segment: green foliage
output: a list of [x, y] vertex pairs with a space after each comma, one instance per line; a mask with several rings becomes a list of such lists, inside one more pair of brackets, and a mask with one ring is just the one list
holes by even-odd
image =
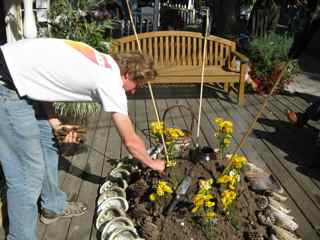
[[76, 124], [86, 124], [87, 121], [90, 116], [100, 111], [101, 107], [100, 108], [100, 104], [91, 102], [57, 102], [53, 104], [56, 112], [63, 122], [66, 122]]
[[277, 75], [273, 73], [281, 63], [286, 62], [290, 62], [288, 67], [284, 73], [282, 82], [279, 84], [280, 90], [284, 85], [284, 84], [291, 80], [294, 75], [298, 73], [299, 67], [297, 61], [293, 61], [288, 57], [288, 53], [293, 41], [293, 38], [284, 35], [280, 35], [275, 33], [272, 33], [266, 37], [260, 37], [256, 38], [250, 42], [249, 47], [248, 55], [251, 61], [251, 75], [253, 79], [258, 80], [258, 84], [261, 91], [268, 92], [271, 88], [276, 79], [274, 79]]
[[88, 13], [92, 8], [96, 7], [96, 3], [92, 1], [84, 0], [80, 0], [75, 3], [74, 1], [73, 5], [66, 0], [57, 0], [52, 3], [49, 14], [50, 24], [50, 33], [52, 37], [68, 39], [84, 42], [95, 48], [100, 51], [104, 52], [108, 52], [109, 42], [110, 44], [110, 39], [106, 39], [106, 31], [112, 28], [112, 20], [99, 21], [99, 22], [91, 20], [87, 17]]
[[249, 57], [254, 67], [255, 71], [257, 75], [270, 75], [273, 71], [275, 66], [280, 63], [288, 60], [288, 53], [293, 41], [292, 38], [272, 33], [266, 37], [260, 37], [255, 39], [250, 42], [249, 49]]

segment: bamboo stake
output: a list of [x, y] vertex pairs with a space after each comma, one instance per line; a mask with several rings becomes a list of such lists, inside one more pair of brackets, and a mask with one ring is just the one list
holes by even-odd
[[[288, 60], [283, 66], [283, 67], [280, 72], [277, 79], [272, 88], [269, 94], [265, 97], [261, 107], [259, 111], [256, 115], [254, 119], [245, 133], [241, 139], [237, 147], [232, 154], [230, 159], [232, 159], [237, 152], [238, 152], [245, 142], [248, 136], [249, 136], [257, 121], [263, 112], [268, 102], [269, 97], [272, 95], [280, 81], [281, 81], [282, 77], [290, 62]], [[225, 169], [228, 169], [230, 166], [232, 162], [231, 160], [226, 167]]]
[[196, 147], [200, 146], [199, 145], [200, 129], [201, 117], [202, 109], [203, 91], [204, 79], [206, 60], [207, 62], [207, 43], [208, 31], [208, 27], [209, 17], [207, 12], [206, 19], [206, 29], [204, 41], [203, 55], [202, 70], [201, 78], [200, 97], [199, 104], [198, 119], [197, 128], [196, 143]]
[[[132, 13], [131, 8], [129, 4], [128, 0], [126, 0], [126, 3], [128, 10], [130, 18], [130, 20], [133, 30], [137, 43], [139, 52], [142, 53], [142, 51], [139, 38], [138, 37], [135, 25], [133, 21]], [[160, 124], [160, 120], [158, 111], [152, 88], [150, 81], [148, 81], [147, 84], [148, 84], [148, 88], [150, 93], [153, 105], [158, 123]], [[169, 158], [167, 149], [165, 144], [165, 140], [162, 132], [160, 132], [162, 144], [163, 144], [166, 160], [169, 161]]]

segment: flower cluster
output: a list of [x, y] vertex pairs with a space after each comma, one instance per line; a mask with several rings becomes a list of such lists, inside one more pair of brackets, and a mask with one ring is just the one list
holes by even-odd
[[174, 141], [180, 137], [184, 137], [184, 133], [181, 129], [177, 128], [166, 128], [163, 122], [152, 122], [150, 125], [151, 134], [155, 137], [160, 141], [161, 141], [161, 135], [163, 135], [166, 141], [166, 142], [171, 143], [169, 142]]
[[227, 212], [236, 198], [237, 194], [236, 195], [236, 191], [227, 189], [228, 190], [223, 191], [221, 194], [221, 201], [223, 210]]
[[154, 189], [155, 191], [151, 194], [150, 194], [149, 198], [151, 201], [155, 201], [158, 197], [165, 197], [167, 195], [172, 193], [173, 192], [171, 187], [170, 187], [166, 181], [160, 180], [157, 185], [156, 185]]
[[163, 135], [167, 151], [170, 159], [167, 159], [166, 164], [167, 167], [173, 167], [176, 165], [176, 161], [173, 159], [176, 150], [175, 147], [176, 140], [185, 135], [183, 131], [181, 129], [177, 128], [166, 128], [163, 122], [152, 122], [150, 125], [151, 134], [155, 137], [157, 142], [162, 142], [162, 137]]
[[230, 163], [228, 167], [224, 170], [223, 174], [217, 179], [217, 183], [221, 184], [223, 190], [220, 195], [221, 199], [222, 207], [224, 211], [228, 212], [228, 211], [232, 205], [233, 201], [236, 199], [237, 193], [237, 186], [240, 181], [240, 171], [242, 167], [246, 164], [247, 160], [244, 156], [236, 154], [234, 154], [230, 159]]
[[222, 118], [215, 118], [213, 121], [214, 125], [216, 126], [215, 133], [214, 135], [217, 137], [219, 146], [219, 149], [221, 153], [221, 157], [225, 157], [223, 155], [223, 153], [226, 149], [231, 143], [233, 131], [233, 123], [230, 121], [226, 120]]
[[235, 169], [240, 170], [247, 162], [247, 161], [246, 157], [242, 156], [243, 155], [234, 154], [231, 158], [231, 167]]
[[216, 216], [214, 211], [211, 209], [215, 206], [214, 197], [211, 193], [212, 187], [213, 179], [208, 179], [210, 180], [200, 180], [199, 183], [199, 190], [197, 194], [193, 197], [193, 202], [194, 206], [191, 213], [195, 213], [202, 209], [204, 217], [209, 221], [215, 219]]

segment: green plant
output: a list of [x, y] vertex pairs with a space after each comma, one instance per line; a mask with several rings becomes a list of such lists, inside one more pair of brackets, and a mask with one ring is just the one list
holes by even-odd
[[76, 124], [86, 124], [89, 116], [98, 112], [101, 110], [100, 104], [92, 102], [57, 102], [53, 104], [56, 112], [63, 122], [68, 122]]
[[[112, 28], [112, 20], [95, 21], [94, 19], [90, 18], [90, 10], [97, 8], [100, 4], [98, 0], [75, 0], [71, 1], [65, 0], [54, 0], [51, 6], [49, 14], [49, 37], [61, 38], [84, 42], [102, 52], [108, 52], [111, 40], [112, 39], [106, 37], [106, 32]], [[58, 115], [65, 121], [76, 123], [85, 123], [88, 116], [89, 116], [100, 111], [100, 106], [98, 103], [86, 102], [60, 102], [53, 104]]]
[[299, 69], [297, 62], [289, 59], [288, 53], [293, 41], [292, 37], [272, 33], [266, 37], [260, 37], [256, 38], [250, 42], [249, 47], [248, 55], [251, 61], [251, 75], [258, 85], [258, 90], [265, 92], [269, 92], [272, 86], [275, 81], [276, 74], [273, 74], [277, 69], [281, 63], [285, 62], [290, 61], [290, 63], [284, 74], [283, 79], [279, 86], [281, 89], [285, 83], [291, 80], [294, 75], [298, 73]]

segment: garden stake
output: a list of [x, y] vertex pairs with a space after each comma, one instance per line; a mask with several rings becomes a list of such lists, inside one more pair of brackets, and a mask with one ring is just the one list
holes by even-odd
[[245, 133], [241, 139], [235, 150], [232, 154], [230, 160], [222, 174], [223, 176], [225, 172], [228, 168], [229, 168], [232, 162], [231, 160], [234, 156], [240, 149], [244, 143], [251, 132], [257, 121], [259, 117], [260, 117], [266, 106], [268, 101], [268, 98], [272, 95], [280, 81], [281, 80], [285, 70], [286, 70], [290, 62], [291, 61], [289, 61], [284, 64], [282, 69], [279, 74], [277, 79], [268, 95], [265, 97], [262, 105], [259, 111], [256, 115], [254, 119]]
[[208, 29], [208, 25], [209, 17], [207, 13], [206, 15], [206, 28], [204, 42], [203, 54], [202, 71], [201, 78], [200, 97], [199, 103], [198, 120], [197, 130], [196, 141], [196, 148], [200, 147], [199, 146], [200, 129], [201, 115], [202, 106], [203, 92], [204, 79], [205, 67], [207, 55], [206, 48], [207, 50], [207, 45]]
[[[131, 8], [129, 4], [128, 0], [126, 0], [126, 3], [128, 10], [130, 18], [130, 20], [133, 30], [136, 40], [138, 47], [140, 53], [142, 53], [141, 44], [140, 46], [140, 41], [137, 34], [135, 25], [134, 25]], [[156, 114], [157, 121], [160, 125], [160, 120], [156, 104], [155, 99], [153, 93], [152, 87], [150, 81], [148, 81], [147, 84], [148, 84], [148, 88], [150, 93], [154, 109]], [[165, 156], [168, 163], [169, 159], [169, 158], [167, 150], [165, 143], [164, 137], [162, 132], [160, 133], [161, 137], [161, 140], [164, 147]]]

